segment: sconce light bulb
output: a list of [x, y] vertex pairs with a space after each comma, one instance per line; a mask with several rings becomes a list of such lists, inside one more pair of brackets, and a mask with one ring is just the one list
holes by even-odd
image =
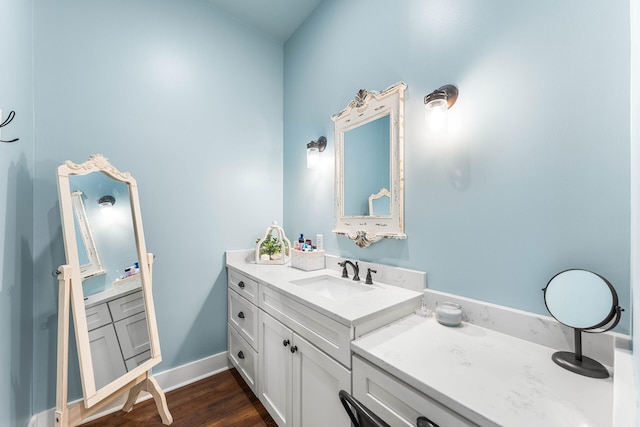
[[311, 169], [315, 167], [319, 160], [319, 154], [320, 152], [317, 146], [307, 147], [307, 168]]
[[445, 85], [425, 96], [424, 100], [425, 106], [425, 123], [427, 134], [448, 133], [448, 125], [447, 110], [455, 104], [458, 96], [458, 89], [452, 85]]
[[116, 200], [115, 199], [114, 197], [109, 195], [105, 195], [100, 198], [98, 202], [100, 211], [104, 215], [111, 215], [112, 210]]
[[436, 134], [445, 133], [448, 127], [447, 112], [448, 107], [446, 99], [437, 99], [425, 104], [425, 119], [428, 133]]

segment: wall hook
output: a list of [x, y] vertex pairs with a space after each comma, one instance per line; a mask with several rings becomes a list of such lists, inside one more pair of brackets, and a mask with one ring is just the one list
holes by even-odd
[[[15, 111], [11, 111], [8, 115], [7, 119], [4, 122], [0, 123], [0, 128], [1, 128], [11, 123], [15, 116]], [[0, 140], [0, 142], [9, 143], [15, 142], [19, 140], [19, 138], [14, 138], [16, 139], [8, 140], [9, 141]]]

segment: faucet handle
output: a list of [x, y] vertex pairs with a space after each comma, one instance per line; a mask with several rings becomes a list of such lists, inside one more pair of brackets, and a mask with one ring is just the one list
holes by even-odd
[[367, 284], [373, 284], [371, 273], [377, 273], [377, 270], [374, 270], [370, 268], [367, 268], [367, 274], [365, 282]]
[[348, 274], [346, 264], [347, 266], [346, 260], [342, 262], [338, 262], [338, 265], [342, 267], [343, 267], [342, 274], [342, 278], [348, 278]]

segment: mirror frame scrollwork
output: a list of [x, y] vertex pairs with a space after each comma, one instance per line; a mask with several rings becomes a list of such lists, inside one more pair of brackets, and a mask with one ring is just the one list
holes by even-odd
[[[137, 182], [129, 172], [121, 172], [109, 163], [108, 159], [98, 153], [79, 165], [68, 160], [57, 169], [57, 176], [63, 236], [67, 264], [60, 267], [57, 272], [60, 285], [58, 339], [58, 365], [56, 426], [73, 425], [112, 401], [112, 397], [129, 390], [130, 396], [124, 408], [130, 408], [141, 390], [148, 390], [157, 402], [164, 424], [170, 424], [172, 419], [167, 409], [164, 394], [150, 374], [151, 368], [162, 361], [152, 294], [152, 276], [151, 265], [154, 257], [146, 251], [138, 193]], [[89, 174], [94, 172], [101, 173], [128, 186], [131, 211], [142, 292], [144, 300], [149, 338], [150, 358], [130, 370], [118, 378], [98, 389], [96, 385], [85, 307], [83, 287], [83, 275], [79, 259], [70, 177]], [[69, 302], [73, 311], [73, 317], [84, 400], [84, 405], [77, 410], [77, 405], [67, 405], [67, 394], [68, 334]]]
[[[362, 89], [357, 92], [354, 98], [344, 110], [332, 116], [334, 122], [335, 160], [335, 226], [332, 232], [346, 236], [355, 242], [357, 246], [364, 248], [384, 238], [399, 239], [407, 239], [404, 229], [404, 93], [407, 87], [406, 83], [400, 82], [380, 92], [370, 91]], [[390, 186], [389, 190], [390, 204], [390, 215], [380, 216], [345, 216], [345, 192], [344, 188], [345, 172], [344, 145], [346, 132], [371, 122], [387, 115], [390, 115]]]

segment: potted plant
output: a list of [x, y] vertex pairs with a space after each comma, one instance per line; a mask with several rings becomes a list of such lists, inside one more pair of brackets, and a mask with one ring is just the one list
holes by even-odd
[[[282, 245], [279, 239], [273, 235], [269, 234], [265, 239], [260, 247], [260, 255], [268, 255], [268, 259], [275, 260], [281, 259], [282, 255], [281, 252]], [[261, 239], [256, 239], [257, 244]]]
[[282, 228], [278, 226], [276, 221], [274, 221], [271, 226], [268, 227], [263, 237], [256, 240], [255, 261], [258, 264], [286, 264], [289, 260], [290, 256], [291, 244], [287, 238]]

